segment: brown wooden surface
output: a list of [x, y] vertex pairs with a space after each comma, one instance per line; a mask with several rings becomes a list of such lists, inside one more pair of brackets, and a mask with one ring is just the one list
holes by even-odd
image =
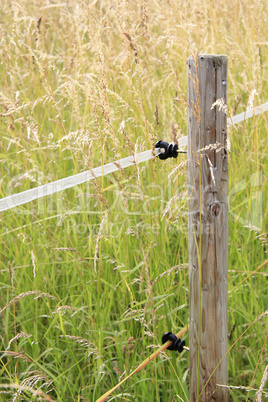
[[[216, 366], [227, 351], [227, 287], [228, 265], [228, 181], [227, 144], [227, 115], [217, 106], [211, 109], [212, 104], [218, 99], [223, 99], [226, 105], [227, 99], [227, 56], [199, 55], [198, 58], [189, 57], [187, 62], [188, 72], [188, 182], [189, 208], [189, 281], [190, 303], [190, 400], [195, 402]], [[200, 397], [199, 401], [228, 401], [227, 388], [217, 387], [216, 384], [227, 384], [227, 356], [223, 361], [212, 376]], [[199, 317], [200, 300], [201, 302], [201, 315], [200, 368], [198, 381]], [[217, 149], [202, 149], [211, 144], [217, 144]], [[199, 380], [199, 393], [197, 388]]]

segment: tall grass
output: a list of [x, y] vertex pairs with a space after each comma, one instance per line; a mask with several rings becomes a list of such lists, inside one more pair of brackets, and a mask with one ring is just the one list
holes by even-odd
[[[164, 331], [176, 332], [188, 323], [188, 280], [186, 156], [182, 154], [177, 161], [154, 160], [5, 212], [0, 214], [1, 262], [0, 324], [1, 344], [1, 401], [55, 400], [60, 401], [94, 401], [113, 386], [159, 346]], [[185, 135], [187, 127], [186, 94], [186, 58], [194, 52], [228, 54], [228, 114], [233, 115], [267, 100], [267, 3], [249, 0], [237, 1], [153, 1], [49, 1], [1, 1], [1, 47], [0, 78], [1, 82], [0, 191], [2, 197], [88, 169], [149, 148], [159, 139], [172, 140], [174, 136]], [[230, 185], [228, 330], [230, 351], [229, 356], [229, 400], [239, 401], [267, 395], [267, 353], [265, 347], [267, 328], [267, 253], [267, 141], [268, 115], [262, 114], [230, 129], [229, 179]], [[188, 400], [188, 356], [186, 351], [177, 357], [171, 352], [165, 353], [130, 380], [112, 398], [128, 401], [157, 401]]]

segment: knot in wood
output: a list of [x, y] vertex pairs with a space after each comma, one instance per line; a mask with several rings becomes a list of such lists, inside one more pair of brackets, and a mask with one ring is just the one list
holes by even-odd
[[202, 222], [205, 218], [205, 216], [203, 212], [201, 212], [201, 214], [200, 213], [200, 211], [196, 211], [194, 216], [195, 216], [196, 221], [200, 222], [200, 215], [201, 215], [201, 220]]
[[219, 215], [221, 208], [220, 204], [217, 201], [215, 204], [214, 202], [211, 206], [211, 209], [212, 215], [217, 216]]

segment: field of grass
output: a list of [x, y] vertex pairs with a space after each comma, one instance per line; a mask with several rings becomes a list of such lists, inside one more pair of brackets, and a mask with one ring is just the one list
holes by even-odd
[[[268, 101], [268, 3], [264, 1], [242, 0], [192, 0], [143, 0], [65, 0], [1, 0], [0, 17], [1, 46], [0, 79], [1, 130], [0, 135], [0, 198], [22, 191], [152, 148], [158, 139], [170, 140], [187, 134], [187, 110], [183, 101], [187, 92], [186, 59], [194, 52], [228, 55], [228, 117]], [[177, 160], [153, 160], [7, 211], [0, 213], [1, 258], [0, 263], [0, 401], [95, 401], [159, 347], [164, 332], [171, 331], [175, 333], [189, 323], [188, 254], [187, 155], [181, 154]], [[267, 238], [268, 112], [236, 125], [228, 131], [231, 147], [229, 158], [229, 233], [228, 322], [229, 348], [235, 343], [229, 354], [229, 397], [231, 401], [251, 401], [267, 397], [267, 310], [268, 306], [267, 277]], [[185, 351], [180, 355], [170, 352], [163, 353], [116, 391], [107, 400], [134, 401], [189, 401], [189, 353]], [[44, 394], [33, 395], [38, 388]]]

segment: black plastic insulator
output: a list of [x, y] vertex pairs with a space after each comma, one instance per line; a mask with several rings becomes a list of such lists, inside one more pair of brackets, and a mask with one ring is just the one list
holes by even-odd
[[178, 154], [178, 146], [179, 145], [170, 143], [160, 140], [162, 141], [158, 141], [155, 145], [155, 148], [160, 148], [165, 150], [165, 152], [163, 153], [161, 153], [157, 156], [162, 160], [164, 160], [168, 158], [177, 158]]
[[166, 343], [168, 341], [172, 341], [172, 344], [166, 349], [170, 350], [177, 351], [180, 353], [182, 352], [185, 345], [185, 341], [180, 339], [181, 338], [177, 338], [176, 335], [170, 332], [166, 333], [162, 336], [162, 344]]

